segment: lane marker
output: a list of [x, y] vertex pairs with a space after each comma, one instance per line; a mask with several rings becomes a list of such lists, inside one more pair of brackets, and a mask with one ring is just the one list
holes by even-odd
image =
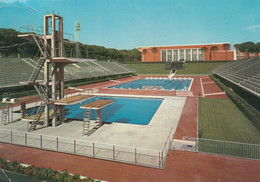
[[204, 90], [202, 82], [202, 79], [200, 77], [201, 88], [202, 92], [202, 96], [205, 97]]
[[202, 83], [205, 84], [211, 84], [216, 82], [204, 82], [206, 83]]
[[205, 96], [216, 95], [221, 95], [226, 93], [224, 92], [220, 92], [216, 93], [211, 93], [205, 94]]

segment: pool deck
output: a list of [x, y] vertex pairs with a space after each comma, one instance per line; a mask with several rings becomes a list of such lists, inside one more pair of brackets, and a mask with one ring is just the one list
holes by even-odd
[[[78, 139], [85, 140], [93, 142], [98, 142], [106, 144], [117, 145], [124, 145], [132, 147], [139, 147], [154, 150], [162, 150], [164, 146], [164, 142], [161, 141], [166, 141], [170, 130], [173, 129], [174, 132], [178, 125], [181, 115], [186, 99], [185, 97], [159, 97], [153, 96], [156, 98], [165, 98], [156, 112], [148, 125], [143, 125], [125, 124], [119, 123], [105, 124], [91, 135], [89, 137], [85, 136], [82, 136], [82, 131], [83, 127], [81, 121], [72, 121], [63, 124], [56, 127], [48, 127], [39, 129], [29, 133], [40, 134], [50, 136], [54, 136], [71, 139]], [[9, 130], [26, 132], [27, 128], [27, 122], [23, 121], [19, 121], [8, 125], [2, 126], [0, 128]], [[117, 96], [132, 97], [147, 98], [151, 98], [151, 96], [125, 95], [109, 94], [104, 95], [107, 96]], [[94, 127], [94, 123], [92, 126]]]

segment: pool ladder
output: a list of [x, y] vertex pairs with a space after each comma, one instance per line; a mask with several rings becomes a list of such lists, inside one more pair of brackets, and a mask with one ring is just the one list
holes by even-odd
[[83, 137], [85, 134], [86, 136], [89, 131], [90, 125], [90, 121], [91, 109], [85, 109], [83, 121], [83, 135], [82, 133]]

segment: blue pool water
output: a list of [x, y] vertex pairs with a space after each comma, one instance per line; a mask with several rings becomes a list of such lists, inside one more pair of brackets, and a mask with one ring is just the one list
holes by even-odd
[[[96, 97], [92, 99], [90, 99], [80, 104], [70, 105], [69, 105], [64, 108], [69, 110], [66, 113], [66, 118], [83, 120], [84, 109], [81, 109], [80, 106], [99, 99], [105, 99], [114, 100], [115, 102], [103, 108], [102, 109], [102, 121], [108, 122], [125, 123], [132, 124], [147, 125], [150, 121], [162, 102], [164, 100], [162, 99], [151, 99], [135, 98], [115, 97]], [[96, 119], [97, 113], [95, 110], [91, 110], [91, 119]]]
[[171, 78], [173, 79], [165, 78], [145, 78], [143, 79], [142, 79], [134, 81], [121, 84], [114, 86], [109, 87], [109, 88], [113, 88], [120, 89], [120, 88], [125, 89], [152, 89], [171, 90], [185, 90], [185, 91], [189, 90], [189, 88], [191, 84], [192, 79], [188, 78]]

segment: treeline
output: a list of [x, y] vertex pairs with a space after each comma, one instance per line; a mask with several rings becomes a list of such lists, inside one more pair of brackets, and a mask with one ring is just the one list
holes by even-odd
[[[0, 57], [17, 57], [19, 53], [20, 57], [38, 57], [40, 56], [38, 48], [36, 44], [17, 37], [18, 33], [15, 29], [8, 29], [0, 28]], [[127, 50], [121, 50], [110, 48], [106, 48], [102, 46], [92, 45], [83, 44], [79, 43], [79, 57], [84, 58], [102, 60], [106, 60], [122, 62], [134, 62], [141, 61], [141, 53], [137, 49]], [[64, 48], [65, 46], [65, 57], [75, 57], [76, 53], [75, 48], [76, 48], [75, 44], [71, 43], [65, 43]]]
[[[90, 45], [79, 43], [79, 57], [84, 58], [101, 60], [105, 60], [105, 61], [109, 60], [121, 62], [134, 62], [141, 61], [141, 51], [140, 53], [137, 49], [127, 50], [121, 50], [110, 48], [106, 48], [102, 46], [92, 45]], [[65, 52], [67, 57], [74, 57], [76, 53], [75, 50], [75, 44], [65, 43]]]
[[18, 37], [17, 38], [18, 33], [16, 30], [12, 29], [6, 29], [0, 28], [0, 56], [3, 57], [17, 57], [18, 54], [23, 57], [35, 57], [37, 53], [38, 49], [37, 45], [33, 43], [27, 41]]
[[240, 51], [244, 53], [260, 53], [260, 42], [255, 43], [253, 42], [248, 41], [240, 44], [235, 44], [234, 47]]

